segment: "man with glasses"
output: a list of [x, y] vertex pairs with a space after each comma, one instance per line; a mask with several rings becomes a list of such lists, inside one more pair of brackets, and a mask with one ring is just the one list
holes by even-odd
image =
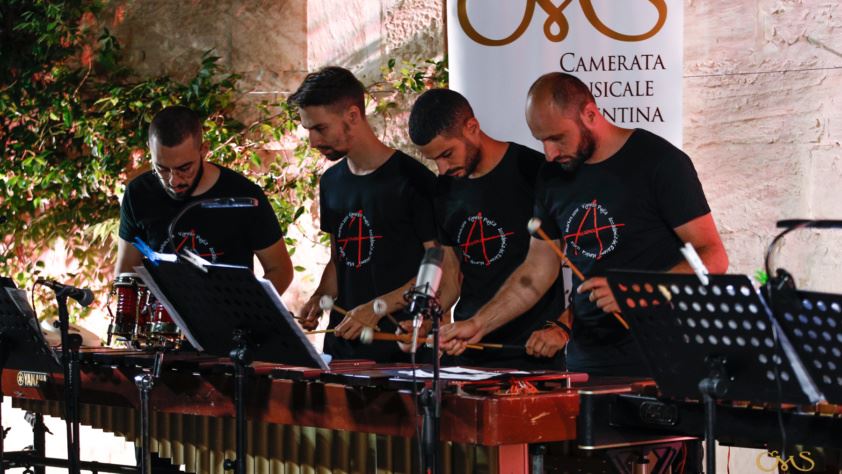
[[[291, 284], [293, 269], [278, 220], [263, 191], [255, 184], [236, 172], [204, 160], [209, 146], [202, 138], [201, 119], [194, 111], [182, 106], [172, 106], [162, 110], [153, 119], [148, 131], [152, 170], [142, 174], [129, 183], [122, 200], [116, 273], [128, 272], [141, 263], [142, 254], [131, 244], [137, 236], [158, 252], [188, 249], [211, 262], [240, 265], [252, 268], [255, 254], [264, 270], [264, 277], [272, 282], [280, 294]], [[198, 200], [224, 197], [251, 197], [257, 199], [259, 206], [252, 208], [208, 209], [196, 207], [182, 216], [171, 238], [168, 227], [173, 217], [189, 204]]]

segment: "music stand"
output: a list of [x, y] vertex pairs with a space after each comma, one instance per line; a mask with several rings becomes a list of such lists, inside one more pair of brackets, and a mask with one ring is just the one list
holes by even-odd
[[[43, 374], [62, 372], [62, 365], [44, 338], [34, 312], [27, 300], [25, 291], [12, 287], [1, 287], [0, 292], [0, 371], [6, 368]], [[3, 458], [4, 448], [3, 440], [4, 432], [0, 425], [0, 472], [5, 472], [5, 463]], [[68, 435], [68, 459], [73, 460], [72, 453], [78, 453], [77, 445], [73, 444], [74, 440], [78, 443], [78, 439]], [[73, 432], [73, 421], [68, 416], [67, 420], [69, 434]], [[65, 410], [68, 414], [73, 413], [72, 408], [66, 405]], [[65, 404], [72, 404], [73, 400], [66, 397]], [[0, 401], [2, 401], [2, 389], [0, 389]]]
[[767, 306], [745, 275], [710, 275], [709, 285], [703, 285], [695, 275], [623, 271], [610, 271], [607, 276], [609, 284], [661, 392], [666, 396], [676, 398], [696, 398], [701, 391], [704, 400], [706, 416], [705, 437], [708, 473], [715, 473], [715, 415], [716, 399], [799, 404], [814, 403], [821, 397], [785, 335], [781, 330]]
[[842, 404], [842, 295], [803, 291], [781, 292], [776, 290], [772, 297], [773, 309], [783, 331], [792, 343], [793, 348], [804, 364], [806, 370], [821, 392], [826, 401], [836, 404]]
[[230, 357], [234, 363], [237, 430], [237, 460], [225, 463], [240, 473], [245, 473], [246, 422], [245, 417], [245, 375], [248, 367], [253, 360], [316, 368], [327, 370], [327, 366], [283, 304], [276, 290], [268, 280], [258, 278], [246, 267], [214, 264], [200, 265], [179, 260], [175, 262], [159, 261], [156, 266], [144, 260], [144, 266], [135, 268], [193, 346], [199, 351], [219, 356]]

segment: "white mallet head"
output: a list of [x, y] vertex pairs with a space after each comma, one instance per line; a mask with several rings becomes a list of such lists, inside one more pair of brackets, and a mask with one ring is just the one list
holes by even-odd
[[387, 305], [385, 301], [379, 298], [376, 298], [373, 303], [373, 307], [374, 313], [378, 316], [384, 316], [387, 311]]
[[528, 222], [528, 230], [530, 234], [531, 235], [535, 234], [541, 226], [542, 222], [539, 218], [535, 217], [532, 217]]
[[374, 330], [370, 327], [364, 327], [362, 330], [359, 338], [361, 343], [366, 344], [371, 344], [374, 339]]
[[323, 295], [320, 299], [319, 301], [319, 305], [322, 310], [328, 311], [332, 309], [334, 305], [334, 300], [331, 296], [327, 295]]

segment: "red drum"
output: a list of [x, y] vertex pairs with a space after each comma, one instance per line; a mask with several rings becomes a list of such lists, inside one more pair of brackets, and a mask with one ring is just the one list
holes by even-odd
[[162, 303], [152, 297], [150, 302], [147, 340], [147, 348], [152, 349], [158, 349], [179, 348], [181, 341], [181, 334], [179, 329]]
[[112, 312], [110, 306], [107, 307], [111, 313], [112, 321], [109, 327], [108, 335], [109, 343], [112, 337], [124, 340], [130, 340], [134, 337], [148, 298], [148, 289], [138, 275], [134, 273], [120, 273], [113, 282], [110, 297], [116, 297], [116, 310]]
[[164, 306], [159, 301], [155, 301], [151, 306], [151, 315], [149, 323], [149, 332], [150, 336], [173, 336], [179, 334], [179, 329]]

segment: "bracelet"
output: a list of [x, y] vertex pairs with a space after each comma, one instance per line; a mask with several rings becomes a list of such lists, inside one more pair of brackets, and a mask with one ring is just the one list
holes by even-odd
[[555, 326], [563, 330], [567, 335], [569, 338], [571, 335], [571, 328], [564, 323], [560, 321], [556, 320], [549, 320], [546, 322], [546, 326], [549, 327]]

